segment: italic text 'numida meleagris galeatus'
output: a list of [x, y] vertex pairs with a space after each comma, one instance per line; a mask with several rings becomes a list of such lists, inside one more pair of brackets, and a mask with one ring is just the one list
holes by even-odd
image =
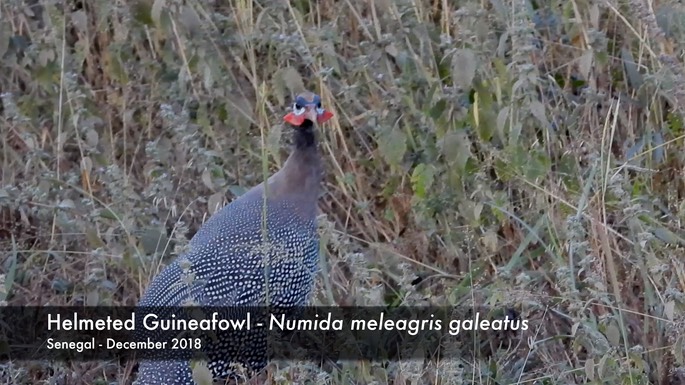
[[[304, 92], [297, 96], [292, 110], [283, 119], [294, 128], [294, 148], [282, 168], [266, 181], [254, 187], [213, 215], [198, 231], [190, 241], [188, 252], [166, 267], [151, 283], [139, 302], [139, 307], [167, 307], [180, 306], [190, 300], [201, 306], [233, 307], [240, 306], [267, 306], [290, 307], [306, 305], [314, 285], [319, 259], [319, 242], [316, 223], [317, 205], [322, 175], [322, 167], [314, 127], [330, 119], [334, 115], [321, 107], [321, 97], [309, 92]], [[246, 341], [240, 346], [219, 340], [203, 349], [208, 361], [208, 367], [215, 378], [230, 377], [235, 361], [255, 371], [265, 367], [266, 340]], [[175, 359], [171, 355], [168, 360], [141, 360], [135, 385], [167, 385], [194, 384], [189, 360]], [[192, 274], [194, 284], [186, 285], [181, 283], [186, 274]]]

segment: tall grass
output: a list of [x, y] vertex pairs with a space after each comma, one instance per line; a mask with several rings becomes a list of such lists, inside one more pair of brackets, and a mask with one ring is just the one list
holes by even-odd
[[[190, 237], [212, 212], [281, 167], [289, 134], [280, 119], [299, 88], [315, 90], [336, 116], [321, 134], [327, 174], [321, 206], [324, 267], [315, 304], [455, 304], [467, 299], [517, 308], [535, 327], [508, 348], [493, 346], [488, 357], [467, 356], [438, 363], [396, 362], [387, 364], [351, 363], [321, 368], [304, 363], [286, 363], [269, 372], [269, 380], [283, 384], [299, 383], [610, 384], [678, 384], [685, 381], [683, 356], [684, 246], [683, 59], [685, 29], [683, 7], [677, 1], [515, 0], [246, 1], [213, 2], [165, 0], [122, 2], [34, 1], [6, 0], [0, 3], [0, 139], [0, 242], [5, 253], [0, 299], [11, 305], [133, 305], [159, 269], [182, 253]], [[134, 364], [99, 363], [9, 362], [0, 367], [0, 382], [18, 384], [53, 383], [88, 384], [129, 383]]]

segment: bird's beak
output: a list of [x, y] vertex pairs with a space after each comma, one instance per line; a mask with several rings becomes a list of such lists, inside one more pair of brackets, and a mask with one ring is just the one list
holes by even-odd
[[307, 106], [304, 114], [303, 115], [304, 117], [312, 122], [318, 122], [318, 115], [316, 109], [312, 106]]
[[297, 115], [291, 112], [284, 116], [284, 120], [288, 123], [295, 126], [301, 126], [305, 119], [321, 124], [327, 121], [333, 117], [332, 113], [326, 110], [319, 114], [314, 106], [307, 106], [305, 111], [306, 112], [300, 115]]

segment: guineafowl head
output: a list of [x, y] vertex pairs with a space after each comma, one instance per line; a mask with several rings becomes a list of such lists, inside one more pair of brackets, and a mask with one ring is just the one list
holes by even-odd
[[319, 95], [307, 91], [299, 94], [295, 99], [291, 112], [284, 116], [284, 120], [288, 123], [296, 127], [305, 126], [311, 126], [311, 123], [315, 122], [321, 124], [327, 121], [333, 117], [333, 114], [322, 107], [321, 99]]

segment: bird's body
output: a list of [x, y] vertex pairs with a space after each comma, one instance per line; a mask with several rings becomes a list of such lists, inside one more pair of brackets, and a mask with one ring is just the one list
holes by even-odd
[[[290, 307], [306, 305], [313, 288], [319, 260], [319, 243], [316, 220], [322, 170], [312, 120], [325, 121], [333, 115], [323, 110], [318, 102], [317, 116], [307, 109], [306, 119], [298, 119], [293, 112], [286, 116], [286, 121], [300, 123], [295, 126], [293, 151], [281, 170], [270, 177], [266, 182], [254, 187], [211, 217], [191, 239], [188, 253], [165, 268], [152, 282], [139, 303], [139, 307], [174, 307], [189, 303], [215, 307], [262, 306]], [[266, 365], [266, 342], [264, 331], [250, 333], [229, 339], [220, 335], [217, 341], [203, 350], [208, 355], [208, 366], [215, 378], [224, 378], [232, 373], [231, 363], [239, 363], [252, 370], [259, 370]], [[165, 384], [170, 385], [193, 384], [189, 361], [174, 359], [173, 351], [169, 351], [168, 361], [142, 361], [139, 367], [137, 385]], [[312, 103], [319, 97], [312, 94]], [[155, 337], [150, 333], [141, 337]], [[322, 110], [327, 118], [322, 119]]]

